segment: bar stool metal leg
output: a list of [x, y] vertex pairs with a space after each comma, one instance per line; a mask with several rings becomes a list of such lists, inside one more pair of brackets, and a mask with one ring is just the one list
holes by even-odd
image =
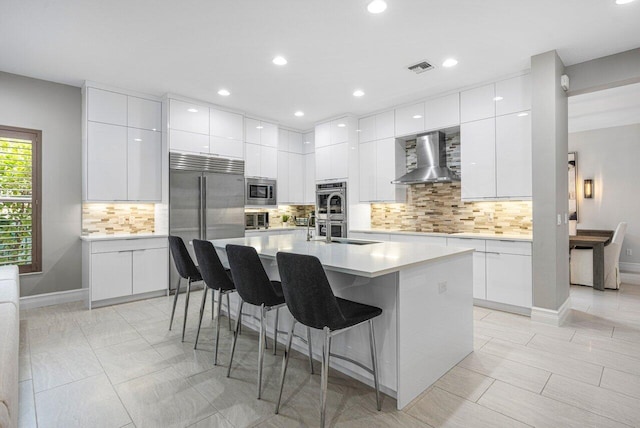
[[178, 278], [173, 305], [173, 307], [170, 320], [169, 330], [171, 330], [177, 303], [178, 299], [178, 295], [180, 290], [181, 278]]
[[217, 365], [218, 346], [219, 342], [220, 324], [220, 317], [222, 301], [222, 291], [219, 290], [219, 297], [218, 299], [219, 303], [217, 309], [217, 318], [215, 322], [215, 330], [216, 328], [215, 340], [214, 361], [214, 365]]
[[211, 297], [211, 317], [212, 321], [214, 319], [215, 305], [215, 291], [213, 291]]
[[308, 352], [308, 356], [310, 368], [310, 374], [314, 374], [313, 360], [312, 353], [312, 352], [311, 331], [309, 327], [307, 327], [307, 332]]
[[324, 428], [325, 426], [325, 420], [327, 395], [328, 375], [329, 369], [330, 355], [331, 337], [329, 328], [325, 326], [324, 331], [323, 358], [321, 376], [321, 427]]
[[240, 299], [239, 302], [237, 319], [233, 337], [229, 362], [227, 373], [227, 377], [230, 377], [231, 367], [235, 349], [238, 334], [241, 323], [242, 311], [243, 303], [244, 303], [242, 299]]
[[227, 306], [227, 310], [228, 322], [229, 329], [231, 332], [232, 328], [231, 313], [230, 299], [229, 294], [231, 293], [226, 293]]
[[381, 409], [381, 405], [379, 388], [378, 371], [378, 366], [376, 349], [375, 338], [374, 332], [373, 319], [368, 320], [369, 325], [371, 354], [372, 361], [374, 382], [376, 395], [376, 400], [377, 410], [380, 411]]
[[259, 342], [258, 365], [258, 373], [257, 394], [257, 398], [260, 399], [261, 397], [262, 375], [264, 356], [264, 346], [266, 342], [265, 321], [265, 309], [264, 304], [260, 306], [260, 323]]
[[203, 317], [205, 307], [208, 288], [208, 287], [205, 286], [203, 292], [203, 296], [200, 309], [198, 326], [197, 331], [194, 347], [194, 349], [197, 349], [197, 345], [201, 328], [201, 325]]
[[191, 278], [188, 278], [187, 290], [186, 295], [185, 305], [184, 316], [182, 333], [182, 337], [181, 341], [184, 342], [185, 333], [186, 329], [186, 325], [188, 312], [189, 299], [190, 295], [191, 283]]
[[279, 308], [276, 308], [275, 322], [274, 327], [274, 338], [273, 351], [273, 355], [276, 355], [277, 345], [278, 328], [279, 312]]
[[280, 387], [279, 394], [275, 410], [275, 414], [278, 414], [280, 405], [287, 368], [291, 349], [293, 334], [296, 322], [297, 321], [293, 320], [290, 328], [288, 333], [287, 342], [285, 348], [282, 365]]

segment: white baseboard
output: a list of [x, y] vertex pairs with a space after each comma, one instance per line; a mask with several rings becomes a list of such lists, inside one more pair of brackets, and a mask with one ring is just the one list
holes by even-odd
[[20, 297], [20, 309], [23, 310], [71, 302], [80, 301], [84, 301], [88, 293], [88, 289], [77, 289], [65, 291], [30, 296]]
[[570, 295], [561, 306], [558, 310], [552, 310], [544, 308], [533, 307], [531, 311], [531, 317], [532, 321], [539, 322], [556, 326], [561, 326], [565, 321], [567, 317], [570, 313], [571, 305]]
[[500, 311], [505, 312], [513, 313], [526, 316], [531, 316], [531, 309], [523, 307], [507, 304], [474, 298], [474, 306], [477, 306]]
[[626, 273], [633, 273], [640, 274], [640, 263], [619, 262], [619, 268], [621, 272]]

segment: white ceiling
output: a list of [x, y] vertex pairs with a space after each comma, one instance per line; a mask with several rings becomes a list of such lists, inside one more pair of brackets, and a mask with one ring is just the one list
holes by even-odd
[[570, 133], [635, 124], [640, 123], [640, 83], [570, 97], [568, 101], [568, 128]]
[[[367, 13], [365, 0], [0, 0], [0, 70], [78, 86], [89, 80], [157, 95], [169, 92], [207, 101], [275, 120], [298, 129], [309, 129], [317, 121], [343, 113], [361, 114], [529, 69], [530, 56], [556, 48], [567, 65], [639, 47], [640, 39], [640, 1], [621, 6], [610, 0], [387, 0], [388, 10], [380, 16]], [[439, 68], [419, 75], [411, 74], [405, 67], [426, 58]], [[289, 64], [281, 68], [270, 63], [275, 54], [287, 57]], [[456, 57], [460, 64], [449, 70], [439, 66], [448, 57]], [[233, 92], [230, 97], [222, 98], [216, 92], [223, 87]], [[355, 99], [351, 93], [357, 88], [365, 90], [366, 96]], [[297, 109], [307, 113], [302, 119], [292, 116]]]

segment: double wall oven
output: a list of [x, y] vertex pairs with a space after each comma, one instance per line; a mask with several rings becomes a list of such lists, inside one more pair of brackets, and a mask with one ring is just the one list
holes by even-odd
[[[330, 235], [333, 237], [347, 237], [347, 182], [335, 182], [333, 183], [325, 183], [317, 184], [316, 189], [316, 198], [317, 236], [327, 236], [327, 214], [331, 215], [331, 228]], [[329, 213], [327, 213], [327, 200], [331, 194], [334, 194], [330, 201]]]

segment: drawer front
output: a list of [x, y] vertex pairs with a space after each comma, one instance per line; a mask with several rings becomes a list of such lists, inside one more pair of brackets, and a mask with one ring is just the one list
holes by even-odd
[[447, 238], [447, 246], [451, 247], [468, 248], [473, 248], [479, 252], [486, 252], [486, 241], [481, 239], [454, 238]]
[[532, 255], [532, 246], [530, 242], [513, 241], [493, 240], [486, 240], [486, 252], [505, 254], [526, 255]]
[[91, 249], [91, 254], [111, 252], [126, 251], [160, 248], [168, 248], [168, 240], [165, 236], [161, 238], [151, 238], [129, 239], [123, 239], [92, 242]]

